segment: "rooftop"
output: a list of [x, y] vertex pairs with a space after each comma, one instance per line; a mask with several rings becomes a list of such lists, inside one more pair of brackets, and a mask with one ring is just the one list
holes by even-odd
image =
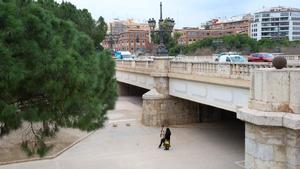
[[271, 12], [300, 12], [300, 9], [298, 8], [292, 8], [288, 7], [278, 6], [279, 7], [265, 8], [260, 10], [255, 13]]

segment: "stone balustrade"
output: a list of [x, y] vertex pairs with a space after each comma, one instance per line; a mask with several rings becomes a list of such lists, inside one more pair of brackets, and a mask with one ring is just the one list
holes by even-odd
[[[169, 73], [188, 74], [205, 76], [216, 77], [235, 79], [250, 80], [250, 75], [255, 69], [266, 68], [272, 68], [272, 63], [263, 62], [257, 63], [252, 62], [242, 63], [223, 63], [217, 62], [201, 61], [197, 62], [191, 61], [181, 61], [171, 60], [169, 67]], [[139, 71], [151, 73], [153, 70], [153, 60], [117, 60], [117, 68], [125, 68], [129, 69], [133, 71]], [[300, 63], [289, 63], [287, 68], [300, 68]]]
[[214, 61], [214, 59], [215, 57], [211, 55], [209, 56], [180, 56], [174, 57], [174, 60], [177, 61]]
[[[195, 74], [203, 76], [209, 76], [226, 78], [237, 79], [250, 80], [250, 75], [253, 70], [261, 68], [271, 68], [273, 64], [269, 63], [230, 63], [208, 62], [189, 62], [175, 61], [171, 61], [170, 66], [170, 73], [194, 74]], [[288, 67], [291, 68], [295, 68], [300, 67], [300, 64], [289, 64]]]
[[117, 68], [124, 69], [128, 70], [133, 71], [141, 72], [149, 74], [153, 69], [153, 60], [116, 60], [116, 64]]
[[284, 57], [289, 61], [300, 61], [300, 55], [277, 55], [280, 56]]

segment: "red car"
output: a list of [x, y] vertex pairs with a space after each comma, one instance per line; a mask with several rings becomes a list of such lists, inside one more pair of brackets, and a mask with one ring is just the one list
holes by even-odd
[[268, 53], [255, 53], [251, 54], [248, 58], [248, 62], [272, 62], [272, 61], [274, 57], [272, 54]]

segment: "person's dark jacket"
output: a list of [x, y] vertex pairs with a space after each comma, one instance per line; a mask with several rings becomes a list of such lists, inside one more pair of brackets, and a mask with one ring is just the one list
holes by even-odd
[[165, 135], [165, 139], [166, 139], [170, 140], [171, 132], [169, 128], [167, 128], [166, 131]]

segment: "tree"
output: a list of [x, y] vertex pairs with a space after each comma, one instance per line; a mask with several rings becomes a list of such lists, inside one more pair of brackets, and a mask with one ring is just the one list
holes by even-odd
[[91, 15], [87, 9], [77, 9], [77, 7], [71, 3], [69, 2], [64, 2], [60, 4], [57, 3], [53, 0], [38, 0], [38, 2], [43, 8], [48, 10], [52, 12], [55, 16], [64, 20], [68, 20], [74, 23], [79, 31], [81, 31], [85, 33], [91, 37], [93, 39], [95, 47], [100, 50], [104, 50], [103, 49], [100, 44], [104, 39], [107, 31], [107, 25], [104, 20], [104, 18], [100, 16], [97, 21], [94, 20]]
[[[36, 152], [43, 156], [48, 148], [44, 142], [45, 137], [53, 136], [59, 127], [71, 127], [89, 131], [102, 127], [106, 117], [106, 111], [114, 106], [116, 98], [116, 81], [114, 77], [115, 72], [114, 67], [114, 62], [107, 52], [96, 52], [95, 43], [88, 31], [88, 26], [80, 30], [76, 24], [68, 19], [57, 17], [56, 11], [60, 11], [61, 6], [50, 0], [46, 1], [22, 0], [13, 0], [9, 1], [0, 1], [0, 81], [0, 137], [8, 133], [12, 130], [19, 128], [24, 121], [30, 124], [36, 145], [36, 147], [29, 147], [28, 140], [23, 140], [22, 147], [32, 153]], [[43, 125], [37, 130], [32, 127], [34, 122], [41, 122]], [[87, 11], [82, 11], [87, 18], [86, 22], [90, 22]], [[45, 3], [53, 4], [50, 7], [44, 8]], [[101, 30], [105, 29], [98, 25]], [[102, 39], [98, 39], [97, 43]]]

